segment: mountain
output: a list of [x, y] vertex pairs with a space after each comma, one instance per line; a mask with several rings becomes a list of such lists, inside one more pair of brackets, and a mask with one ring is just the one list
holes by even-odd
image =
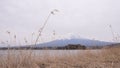
[[105, 46], [104, 48], [108, 49], [109, 48], [120, 48], [120, 43], [115, 43], [117, 44], [113, 44]]
[[113, 44], [112, 42], [108, 42], [95, 40], [86, 39], [77, 37], [73, 37], [73, 36], [69, 38], [59, 39], [57, 39], [53, 41], [48, 42], [40, 44], [37, 44], [36, 47], [60, 47], [65, 46], [69, 44], [79, 44], [87, 46], [103, 46]]
[[87, 46], [102, 46], [111, 44], [113, 43], [101, 41], [92, 40], [84, 39], [66, 39], [64, 40], [57, 40], [49, 42], [36, 45], [36, 46], [41, 47], [49, 47], [60, 46], [64, 46], [70, 44], [79, 44]]
[[[83, 45], [88, 47], [95, 46], [102, 46], [114, 44], [113, 42], [108, 42], [96, 40], [93, 40], [82, 38], [78, 35], [74, 34], [70, 34], [66, 35], [62, 36], [64, 37], [59, 37], [52, 41], [39, 44], [35, 45], [37, 46], [31, 45], [27, 46], [29, 45], [19, 46], [11, 46], [14, 48], [20, 48], [18, 47], [24, 48], [29, 47], [27, 48], [31, 47], [29, 46], [37, 48], [38, 46], [38, 48], [41, 47], [62, 47], [66, 46], [70, 44], [74, 44], [72, 45], [76, 44], [74, 45], [78, 44]], [[6, 47], [8, 46], [2, 45], [0, 46], [2, 47]]]
[[0, 44], [0, 47], [8, 47], [8, 45], [2, 44]]

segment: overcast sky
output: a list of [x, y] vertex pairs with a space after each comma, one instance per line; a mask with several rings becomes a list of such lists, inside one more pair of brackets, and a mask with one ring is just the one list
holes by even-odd
[[48, 15], [53, 9], [57, 9], [60, 11], [54, 15], [51, 16], [42, 34], [48, 37], [48, 36], [52, 35], [53, 31], [57, 32], [56, 33], [56, 35], [67, 35], [68, 33], [72, 33], [78, 35], [79, 35], [84, 38], [94, 39], [106, 41], [111, 41], [112, 39], [112, 35], [109, 25], [113, 25], [112, 26], [114, 33], [120, 35], [120, 0], [0, 0], [0, 40], [3, 41], [9, 40], [9, 37], [7, 33], [6, 35], [6, 31], [10, 31], [12, 36], [13, 35], [16, 34], [18, 39], [21, 41], [26, 37], [30, 41], [32, 33], [37, 33], [39, 28], [42, 26]]

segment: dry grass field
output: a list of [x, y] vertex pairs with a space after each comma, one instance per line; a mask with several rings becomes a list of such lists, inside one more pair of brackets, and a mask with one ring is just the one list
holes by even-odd
[[[97, 52], [93, 52], [92, 50], [82, 50], [86, 52], [82, 53], [81, 54], [80, 50], [74, 54], [68, 50], [63, 51], [63, 52], [67, 52], [68, 53], [63, 53], [63, 54], [58, 52], [57, 54], [57, 49], [55, 54], [50, 55], [49, 51], [45, 51], [41, 54], [37, 54], [36, 56], [36, 54], [32, 52], [32, 50], [25, 52], [25, 50], [21, 50], [15, 54], [11, 54], [11, 52], [7, 52], [9, 53], [5, 55], [0, 55], [0, 68], [120, 68], [120, 48], [111, 48], [107, 49], [101, 49], [101, 50]], [[14, 53], [17, 50], [13, 50]]]

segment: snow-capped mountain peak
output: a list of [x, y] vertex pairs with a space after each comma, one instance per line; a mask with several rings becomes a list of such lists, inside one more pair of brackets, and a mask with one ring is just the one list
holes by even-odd
[[59, 40], [72, 39], [80, 39], [81, 38], [79, 34], [69, 33], [68, 34], [60, 35], [55, 38], [55, 40]]

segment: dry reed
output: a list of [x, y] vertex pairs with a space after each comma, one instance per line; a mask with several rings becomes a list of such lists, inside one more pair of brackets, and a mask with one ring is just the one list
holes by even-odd
[[119, 68], [120, 66], [120, 49], [118, 48], [114, 48], [110, 49], [104, 49], [99, 51], [95, 50], [97, 51], [89, 50], [79, 50], [75, 52], [77, 53], [73, 53], [73, 52], [69, 50], [65, 50], [61, 52], [61, 51], [56, 50], [57, 52], [51, 54], [49, 50], [45, 50], [43, 52], [41, 49], [42, 53], [39, 54], [39, 51], [37, 54], [33, 53], [32, 54], [28, 51], [30, 50], [19, 50], [21, 51], [17, 50], [16, 52], [16, 50], [10, 51], [11, 53], [9, 57], [9, 60], [8, 60], [6, 55], [0, 55], [0, 68]]

